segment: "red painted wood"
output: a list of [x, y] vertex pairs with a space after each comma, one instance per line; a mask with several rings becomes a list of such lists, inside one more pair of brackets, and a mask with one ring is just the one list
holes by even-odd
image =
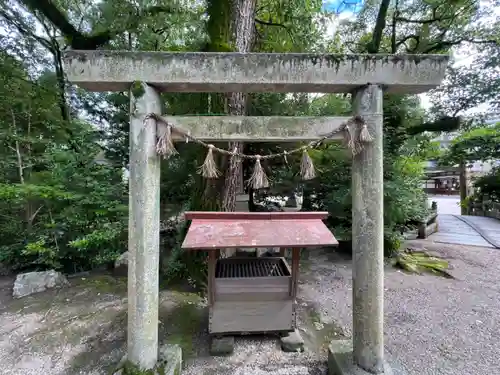
[[184, 214], [186, 219], [190, 220], [197, 219], [235, 220], [292, 220], [296, 219], [303, 220], [313, 219], [322, 220], [328, 218], [328, 212], [224, 212], [202, 211], [189, 211]]
[[202, 250], [226, 248], [263, 247], [271, 247], [300, 248], [339, 245], [334, 236], [321, 220], [328, 214], [323, 212], [277, 213], [206, 212], [190, 212], [185, 214], [187, 219], [193, 219], [182, 246], [185, 249]]

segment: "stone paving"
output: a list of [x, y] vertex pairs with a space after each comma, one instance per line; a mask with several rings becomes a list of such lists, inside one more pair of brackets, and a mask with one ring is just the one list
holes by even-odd
[[470, 216], [460, 215], [459, 196], [430, 196], [429, 202], [436, 201], [438, 206], [438, 219], [439, 231], [429, 236], [429, 240], [438, 243], [442, 243], [457, 244], [467, 246], [477, 246], [489, 248], [500, 248], [500, 220], [488, 217]]
[[[459, 244], [457, 245], [488, 247], [490, 248], [495, 247], [491, 244], [472, 227], [467, 223], [459, 218], [462, 216], [448, 215], [438, 215], [437, 219], [439, 227], [437, 232], [429, 236], [428, 240], [438, 243]], [[500, 221], [496, 224], [500, 227]]]

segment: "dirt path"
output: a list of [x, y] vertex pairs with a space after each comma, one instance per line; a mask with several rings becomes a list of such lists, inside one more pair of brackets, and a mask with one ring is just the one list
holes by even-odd
[[[408, 275], [388, 267], [385, 276], [386, 322], [385, 332], [387, 352], [410, 375], [452, 374], [457, 375], [481, 375], [500, 374], [500, 365], [497, 360], [500, 355], [500, 263], [497, 250], [413, 241], [414, 246], [425, 246], [451, 261], [456, 279], [445, 279], [432, 276]], [[0, 361], [4, 375], [105, 375], [120, 359], [124, 352], [126, 320], [126, 280], [113, 278], [108, 275], [95, 275], [91, 277], [71, 279], [72, 288], [44, 293], [14, 301], [10, 298], [12, 279], [0, 279]], [[308, 348], [308, 352], [292, 354], [280, 352], [277, 338], [238, 337], [234, 354], [224, 358], [213, 358], [208, 355], [208, 338], [206, 334], [206, 311], [202, 299], [192, 294], [162, 291], [160, 297], [160, 340], [181, 344], [187, 359], [183, 374], [192, 375], [271, 375], [326, 375], [326, 344], [332, 339], [351, 335], [351, 262], [333, 253], [315, 252], [309, 261], [303, 263], [303, 272], [299, 290], [300, 326]]]

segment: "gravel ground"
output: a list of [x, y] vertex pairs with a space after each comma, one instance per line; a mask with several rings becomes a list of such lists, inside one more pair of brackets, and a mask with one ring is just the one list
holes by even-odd
[[[433, 243], [429, 241], [410, 241], [413, 247], [425, 247], [450, 261], [455, 279], [447, 279], [429, 275], [408, 275], [387, 266], [385, 281], [385, 337], [388, 357], [395, 359], [408, 375], [452, 374], [457, 375], [487, 375], [500, 374], [500, 266], [500, 250]], [[103, 368], [118, 361], [123, 351], [126, 302], [122, 288], [110, 295], [107, 284], [97, 283], [76, 285], [60, 292], [51, 292], [13, 302], [9, 296], [12, 279], [0, 285], [0, 361], [4, 365], [2, 374], [20, 375], [35, 374], [74, 375], [79, 374], [98, 375], [107, 373]], [[237, 337], [234, 354], [228, 357], [212, 357], [208, 355], [208, 338], [202, 327], [189, 330], [197, 333], [192, 342], [196, 357], [187, 360], [184, 375], [327, 375], [325, 343], [336, 337], [351, 336], [351, 262], [335, 253], [313, 252], [308, 261], [302, 262], [302, 275], [299, 288], [299, 327], [309, 349], [303, 353], [282, 353], [277, 338], [267, 337]], [[164, 315], [162, 321], [171, 323], [175, 320], [171, 315]], [[162, 327], [162, 338], [170, 337]], [[94, 290], [97, 285], [101, 293]]]
[[[385, 336], [387, 357], [395, 361], [402, 372], [411, 375], [434, 375], [438, 374], [469, 375], [483, 375], [500, 374], [500, 364], [497, 359], [500, 355], [500, 301], [500, 250], [433, 243], [428, 241], [410, 241], [409, 245], [418, 248], [425, 246], [429, 251], [449, 260], [452, 268], [451, 273], [456, 279], [450, 279], [429, 275], [409, 275], [387, 266], [385, 277]], [[280, 352], [276, 339], [257, 339], [239, 338], [237, 342], [234, 355], [224, 358], [202, 357], [189, 361], [185, 374], [189, 375], [200, 374], [206, 375], [219, 374], [254, 375], [277, 374], [318, 375], [327, 373], [324, 363], [324, 353], [289, 354]], [[303, 266], [299, 292], [302, 306], [314, 307], [318, 311], [321, 322], [339, 327], [342, 334], [350, 337], [352, 330], [351, 261], [335, 253], [315, 252]]]
[[[424, 247], [449, 260], [453, 269], [451, 273], [456, 279], [447, 279], [429, 275], [423, 276], [409, 275], [388, 267], [385, 274], [385, 335], [386, 349], [390, 356], [396, 358], [408, 375], [463, 374], [485, 375], [500, 374], [500, 344], [500, 250], [433, 243], [426, 241], [410, 241], [409, 246]], [[351, 261], [334, 260], [334, 265], [327, 260], [328, 256], [324, 254], [315, 256], [301, 289], [303, 298], [319, 301], [322, 319], [326, 322], [337, 321], [349, 335], [352, 329], [351, 318]]]

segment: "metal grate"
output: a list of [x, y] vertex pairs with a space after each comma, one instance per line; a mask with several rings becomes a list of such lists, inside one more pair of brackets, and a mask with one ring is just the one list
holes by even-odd
[[217, 262], [216, 271], [216, 278], [242, 278], [261, 277], [284, 276], [290, 276], [289, 272], [281, 258], [252, 258], [244, 259], [230, 258], [228, 259], [221, 259]]

